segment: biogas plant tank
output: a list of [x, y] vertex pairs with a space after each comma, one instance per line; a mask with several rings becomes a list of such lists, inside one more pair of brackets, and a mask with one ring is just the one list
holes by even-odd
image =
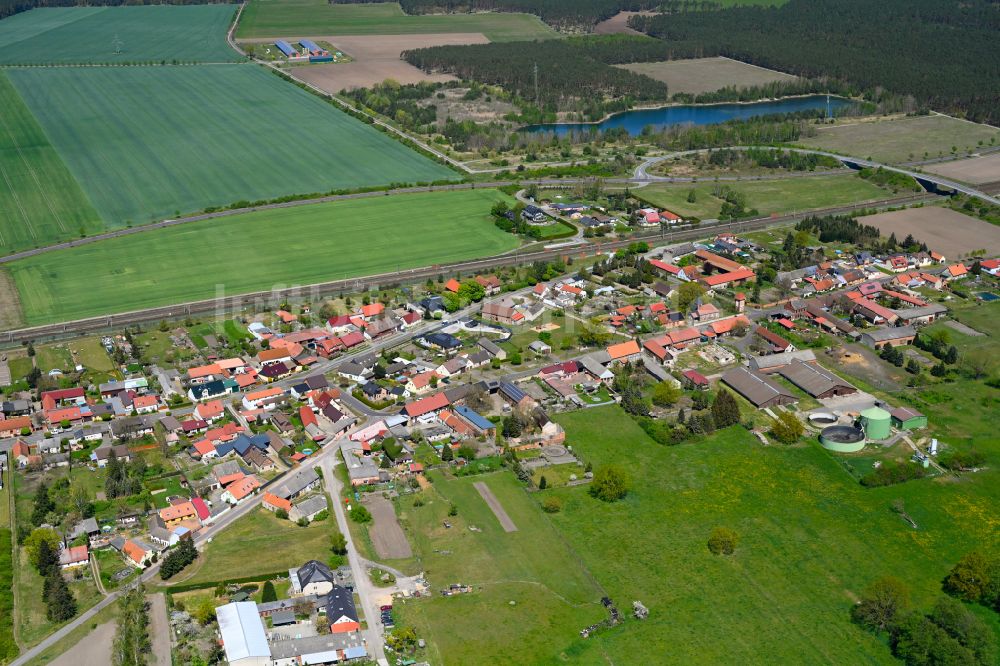
[[860, 416], [861, 424], [865, 431], [867, 438], [871, 440], [882, 440], [886, 439], [890, 436], [891, 416], [887, 411], [878, 407], [872, 407], [861, 412]]
[[840, 453], [853, 453], [863, 449], [866, 441], [864, 432], [860, 429], [853, 426], [845, 425], [838, 425], [829, 427], [823, 430], [820, 435], [819, 440], [822, 446], [829, 450]]

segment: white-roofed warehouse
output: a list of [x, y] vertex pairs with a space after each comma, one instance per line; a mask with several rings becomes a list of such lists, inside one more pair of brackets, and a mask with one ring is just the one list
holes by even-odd
[[268, 666], [271, 662], [271, 654], [263, 624], [254, 602], [235, 602], [215, 608], [228, 664], [235, 666]]

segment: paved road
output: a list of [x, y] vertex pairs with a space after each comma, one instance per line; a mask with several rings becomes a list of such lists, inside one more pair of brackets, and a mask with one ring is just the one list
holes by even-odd
[[369, 656], [373, 656], [382, 665], [388, 665], [384, 650], [383, 627], [379, 624], [380, 612], [374, 603], [378, 591], [372, 583], [364, 566], [363, 561], [353, 541], [347, 520], [346, 512], [340, 499], [342, 485], [334, 470], [334, 460], [329, 457], [323, 460], [322, 466], [325, 489], [333, 501], [338, 527], [346, 539], [349, 563], [351, 567], [356, 592], [359, 596], [368, 627], [363, 633], [368, 646]]

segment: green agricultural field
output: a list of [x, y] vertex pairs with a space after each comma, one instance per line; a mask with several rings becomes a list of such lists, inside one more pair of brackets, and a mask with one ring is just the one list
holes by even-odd
[[[890, 193], [852, 174], [842, 175], [779, 179], [760, 181], [728, 182], [714, 183], [710, 181], [687, 184], [654, 184], [632, 191], [638, 196], [657, 206], [670, 209], [682, 215], [708, 219], [716, 218], [720, 212], [723, 201], [712, 194], [717, 186], [727, 186], [746, 195], [748, 209], [755, 208], [763, 215], [798, 212], [863, 202], [881, 200], [891, 197]], [[696, 193], [696, 200], [693, 204], [687, 201], [688, 194], [693, 189]]]
[[35, 119], [6, 75], [0, 70], [0, 189], [0, 254], [41, 246], [101, 230], [103, 226], [98, 215]]
[[[550, 664], [561, 660], [575, 663], [581, 629], [608, 616], [599, 602], [604, 592], [594, 580], [510, 472], [453, 479], [432, 472], [433, 487], [420, 493], [425, 505], [414, 508], [411, 497], [402, 500], [401, 523], [434, 591], [433, 598], [396, 604], [401, 625], [415, 626], [418, 636], [427, 637], [429, 648], [424, 658], [435, 664], [499, 663]], [[506, 533], [473, 485], [477, 481], [486, 483], [518, 529]], [[474, 593], [443, 598], [436, 593], [454, 582], [473, 586]], [[455, 516], [446, 515], [452, 502], [459, 513]], [[626, 655], [615, 653], [615, 664]], [[447, 520], [453, 527], [443, 527]]]
[[[208, 544], [195, 563], [166, 584], [210, 582], [285, 571], [310, 559], [326, 560], [330, 553], [331, 521], [315, 522], [304, 528], [290, 521], [279, 519], [269, 512], [259, 507], [245, 516], [240, 518]], [[281, 548], [275, 548], [274, 544], [281, 544]]]
[[209, 4], [180, 6], [83, 7], [43, 8], [18, 14], [0, 21], [0, 64], [60, 64], [156, 62], [177, 60], [185, 62], [231, 62], [241, 58], [226, 42], [226, 33], [235, 15], [236, 5]]
[[371, 35], [394, 34], [481, 33], [492, 41], [511, 41], [554, 38], [559, 35], [538, 18], [529, 14], [491, 13], [407, 16], [396, 2], [364, 4], [332, 4], [324, 0], [252, 0], [242, 15], [236, 34], [240, 38], [318, 35]]
[[7, 266], [17, 286], [25, 319], [31, 325], [215, 297], [220, 286], [227, 295], [270, 289], [274, 285], [309, 284], [494, 255], [517, 247], [517, 238], [494, 227], [488, 210], [497, 199], [510, 199], [495, 190], [477, 190], [413, 194], [359, 199], [257, 212], [175, 226], [40, 255], [12, 263]]
[[[701, 443], [667, 447], [654, 443], [616, 406], [557, 415], [576, 454], [596, 466], [620, 463], [632, 476], [632, 491], [622, 503], [603, 504], [590, 497], [584, 488], [553, 489], [535, 495], [540, 500], [551, 493], [563, 499], [565, 508], [551, 519], [594, 577], [626, 613], [632, 600], [641, 600], [651, 611], [647, 621], [626, 620], [624, 626], [577, 643], [573, 663], [605, 663], [606, 654], [615, 655], [615, 663], [895, 663], [884, 644], [851, 624], [848, 613], [861, 591], [871, 580], [891, 573], [909, 584], [917, 608], [927, 609], [940, 592], [940, 580], [964, 552], [1000, 546], [1000, 485], [996, 468], [956, 483], [929, 479], [881, 489], [864, 489], [818, 445], [762, 447], [750, 433], [736, 427], [716, 434]], [[732, 527], [741, 537], [737, 553], [731, 557], [711, 556], [705, 545], [710, 532], [716, 526]], [[920, 529], [914, 530], [892, 512], [889, 504], [900, 498]]]
[[10, 78], [108, 226], [114, 228], [239, 201], [403, 182], [429, 181], [452, 177], [456, 174], [306, 92], [253, 64], [197, 67], [45, 68], [10, 70]]
[[934, 115], [871, 121], [845, 121], [832, 126], [818, 126], [816, 136], [800, 138], [799, 144], [808, 147], [890, 163], [898, 163], [950, 155], [953, 149], [962, 153], [974, 151], [981, 145], [993, 145], [1000, 140], [1000, 129], [946, 116]]

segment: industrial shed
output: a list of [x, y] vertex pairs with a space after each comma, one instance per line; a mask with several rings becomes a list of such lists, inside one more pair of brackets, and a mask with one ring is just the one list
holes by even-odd
[[722, 375], [722, 381], [754, 405], [759, 409], [794, 403], [798, 400], [790, 391], [767, 376], [741, 368], [733, 368]]
[[779, 368], [778, 373], [811, 396], [818, 399], [847, 395], [857, 392], [855, 387], [817, 364], [804, 362], [800, 360], [795, 360]]

